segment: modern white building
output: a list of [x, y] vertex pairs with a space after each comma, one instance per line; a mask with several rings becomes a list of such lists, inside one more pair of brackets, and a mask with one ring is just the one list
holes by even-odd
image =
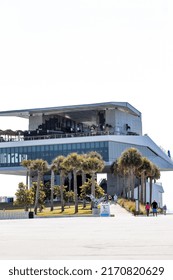
[[[163, 187], [161, 183], [152, 183], [152, 202], [153, 200], [157, 201], [158, 205], [159, 208], [160, 206], [160, 209], [163, 205], [163, 196], [162, 196], [164, 192], [164, 191]], [[150, 202], [150, 186], [149, 182], [146, 182], [146, 202]], [[136, 187], [134, 191], [134, 198], [137, 199], [138, 199], [138, 187]], [[139, 195], [141, 195], [141, 185], [139, 185]]]
[[169, 156], [148, 136], [142, 134], [142, 124], [141, 113], [131, 105], [125, 102], [108, 102], [104, 103], [87, 104], [46, 108], [29, 109], [5, 111], [0, 111], [0, 116], [10, 116], [18, 118], [28, 118], [28, 130], [24, 131], [0, 131], [0, 174], [7, 174], [26, 175], [26, 170], [20, 164], [23, 159], [31, 159], [42, 158], [46, 160], [50, 163], [56, 156], [61, 155], [65, 156], [72, 152], [85, 153], [92, 151], [96, 151], [101, 154], [105, 162], [105, 168], [102, 173], [107, 173], [107, 193], [112, 194], [121, 192], [118, 183], [117, 178], [111, 174], [110, 169], [111, 164], [119, 157], [124, 150], [130, 147], [134, 147], [138, 149], [142, 155], [146, 157], [159, 167], [160, 171], [164, 171], [173, 170], [173, 162]]

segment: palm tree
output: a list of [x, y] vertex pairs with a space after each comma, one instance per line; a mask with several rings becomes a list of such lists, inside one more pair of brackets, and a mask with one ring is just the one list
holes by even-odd
[[85, 170], [88, 170], [88, 173], [91, 174], [92, 184], [91, 189], [91, 193], [95, 198], [95, 176], [97, 172], [101, 172], [103, 170], [104, 166], [104, 162], [101, 155], [99, 153], [95, 152], [89, 152], [86, 157], [84, 162], [84, 166]]
[[149, 170], [148, 168], [148, 172], [147, 174], [150, 180], [150, 205], [152, 202], [152, 180], [156, 180], [160, 178], [160, 172], [159, 168], [154, 164], [152, 162]]
[[[117, 159], [112, 163], [111, 168], [111, 173], [115, 175], [116, 177], [117, 175], [119, 179], [122, 178], [123, 180], [123, 186], [121, 190], [122, 192], [122, 196], [125, 197], [126, 197], [126, 191], [125, 180], [127, 176], [125, 169], [123, 169], [121, 165], [118, 164], [118, 160]], [[120, 182], [117, 183], [120, 185]]]
[[51, 206], [50, 211], [53, 211], [54, 209], [53, 201], [54, 195], [54, 185], [55, 177], [56, 165], [54, 163], [53, 161], [50, 167], [51, 175]]
[[[21, 163], [21, 165], [27, 169], [26, 182], [26, 190], [31, 189], [31, 177], [32, 163], [34, 161], [30, 160], [23, 160]], [[28, 209], [26, 206], [26, 211], [28, 211]]]
[[[82, 178], [82, 187], [86, 182], [86, 174], [88, 174], [88, 169], [86, 168], [85, 161], [86, 157], [87, 159], [87, 154], [82, 154], [81, 157], [82, 155], [83, 159], [81, 166], [81, 171], [80, 171]], [[87, 207], [86, 206], [86, 197], [84, 196], [82, 196], [83, 200], [83, 208]]]
[[30, 190], [31, 186], [31, 176], [32, 164], [32, 160], [23, 160], [21, 163], [22, 166], [26, 168], [27, 168], [27, 175], [26, 182], [27, 188], [29, 188]]
[[[61, 210], [63, 213], [64, 209], [64, 199], [63, 194], [64, 178], [66, 173], [66, 169], [63, 166], [63, 164], [65, 157], [61, 155], [59, 156], [58, 156], [53, 160], [52, 164], [54, 167], [54, 172], [58, 172], [60, 175], [60, 188], [61, 204]], [[53, 188], [52, 183], [51, 186], [51, 193], [53, 193]], [[53, 203], [53, 194], [51, 195], [52, 205]]]
[[97, 159], [103, 160], [102, 155], [101, 157], [101, 153], [100, 155], [99, 153], [95, 151], [93, 151], [89, 152], [87, 155], [86, 153], [87, 157], [95, 158], [99, 158]]
[[142, 165], [137, 169], [137, 173], [139, 173], [139, 175], [141, 178], [141, 202], [146, 203], [146, 185], [145, 183], [147, 175], [148, 170], [150, 170], [151, 163], [152, 162], [145, 157], [142, 157]]
[[134, 177], [136, 169], [140, 167], [142, 164], [142, 156], [136, 148], [131, 147], [123, 152], [118, 160], [118, 164], [120, 169], [124, 169], [129, 175], [130, 176], [129, 179], [131, 183], [129, 184], [129, 188], [131, 185], [131, 199], [134, 200]]
[[31, 169], [37, 172], [37, 184], [36, 193], [34, 209], [35, 214], [37, 214], [38, 202], [39, 196], [39, 192], [41, 180], [41, 176], [47, 171], [48, 171], [48, 165], [47, 161], [46, 161], [42, 159], [35, 159], [37, 160], [33, 160], [32, 163]]
[[77, 182], [77, 175], [80, 170], [81, 172], [82, 167], [83, 159], [82, 155], [80, 155], [76, 153], [71, 153], [65, 158], [62, 164], [62, 167], [69, 172], [73, 172], [73, 181], [74, 187], [75, 205], [75, 213], [79, 212], [78, 211], [78, 199]]

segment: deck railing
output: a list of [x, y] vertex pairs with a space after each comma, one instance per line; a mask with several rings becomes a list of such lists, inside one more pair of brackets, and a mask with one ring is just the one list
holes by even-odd
[[137, 133], [133, 132], [131, 134], [127, 134], [116, 132], [108, 132], [101, 131], [97, 132], [85, 132], [67, 133], [60, 133], [48, 134], [26, 135], [28, 136], [22, 135], [12, 136], [4, 137], [0, 136], [0, 140], [1, 144], [3, 142], [25, 141], [36, 140], [41, 140], [61, 138], [81, 137], [95, 136], [110, 135], [138, 135]]

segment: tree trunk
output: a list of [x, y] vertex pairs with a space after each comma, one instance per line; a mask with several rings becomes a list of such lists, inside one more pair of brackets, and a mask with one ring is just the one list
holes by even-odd
[[54, 209], [54, 205], [53, 201], [54, 195], [54, 186], [55, 174], [53, 170], [51, 170], [51, 207], [50, 211], [53, 211]]
[[134, 175], [132, 170], [130, 175], [131, 179], [131, 200], [134, 200]]
[[152, 177], [150, 177], [150, 206], [152, 202]]
[[27, 170], [26, 177], [26, 189], [28, 189], [29, 175], [29, 170]]
[[36, 195], [35, 199], [35, 203], [34, 210], [36, 216], [37, 214], [38, 202], [39, 196], [39, 192], [40, 186], [41, 176], [40, 172], [38, 172], [37, 181]]
[[[95, 173], [92, 173], [91, 176], [91, 193], [95, 198]], [[94, 207], [94, 203], [95, 202], [91, 201], [91, 209]]]
[[77, 177], [76, 170], [73, 170], [73, 175], [74, 185], [74, 189], [75, 203], [75, 213], [78, 213], [78, 200], [77, 185]]
[[83, 171], [82, 174], [82, 186], [86, 181], [86, 175]]
[[126, 183], [127, 181], [125, 175], [123, 178], [123, 188], [122, 195], [120, 195], [124, 198], [126, 198]]
[[[82, 184], [83, 186], [86, 181], [86, 175], [83, 171], [82, 174]], [[86, 200], [87, 199], [83, 198], [83, 208], [87, 207], [86, 206]]]
[[146, 200], [146, 176], [144, 179], [144, 203], [148, 202]]
[[71, 191], [72, 187], [72, 181], [73, 175], [72, 177], [72, 172], [69, 172], [68, 176], [69, 182], [69, 191]]
[[30, 189], [31, 187], [31, 170], [29, 167], [27, 170], [26, 179], [26, 183], [27, 189]]
[[130, 177], [132, 176], [128, 175], [128, 183], [127, 196], [128, 201], [130, 198], [130, 186], [131, 178]]
[[92, 179], [91, 177], [92, 181], [91, 189], [91, 193], [95, 198], [95, 173], [92, 173]]
[[62, 213], [64, 210], [64, 201], [63, 192], [64, 178], [62, 174], [60, 174], [60, 190], [61, 204], [61, 209]]
[[29, 167], [29, 172], [28, 176], [29, 174], [28, 183], [28, 189], [31, 189], [31, 169]]
[[144, 174], [142, 171], [141, 178], [141, 202], [144, 203]]
[[[26, 192], [28, 189], [28, 181], [29, 171], [27, 169], [26, 180]], [[25, 209], [25, 211], [28, 211], [28, 206], [26, 204]]]

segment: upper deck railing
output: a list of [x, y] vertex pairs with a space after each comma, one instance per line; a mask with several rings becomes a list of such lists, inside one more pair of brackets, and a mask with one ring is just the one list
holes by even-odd
[[29, 136], [29, 132], [28, 130], [27, 135], [23, 134], [11, 135], [10, 134], [4, 135], [0, 135], [0, 142], [3, 142], [24, 141], [41, 140], [66, 138], [77, 137], [99, 136], [104, 135], [138, 135], [138, 134], [134, 132], [130, 132], [126, 133], [126, 134], [115, 131], [111, 132], [99, 131], [95, 132], [90, 131], [86, 132], [65, 133], [54, 133], [38, 134], [35, 135], [34, 133], [32, 136], [32, 132]]

